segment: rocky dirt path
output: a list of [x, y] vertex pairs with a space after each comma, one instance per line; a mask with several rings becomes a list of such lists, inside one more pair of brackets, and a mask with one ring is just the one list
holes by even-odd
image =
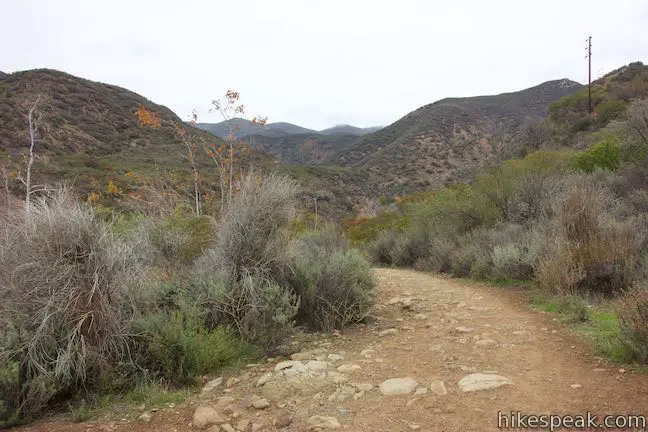
[[350, 431], [497, 431], [498, 412], [518, 411], [528, 414], [583, 414], [588, 411], [601, 416], [608, 414], [648, 414], [648, 376], [623, 370], [591, 354], [584, 342], [571, 335], [563, 325], [530, 308], [521, 293], [407, 270], [377, 269], [378, 291], [375, 322], [338, 334], [296, 338], [291, 345], [298, 351], [289, 358], [272, 359], [259, 365], [251, 365], [236, 376], [217, 379], [183, 404], [154, 412], [140, 411], [78, 423], [59, 419], [42, 422], [19, 430], [24, 431], [183, 431], [205, 429], [211, 431], [299, 431], [336, 429]]

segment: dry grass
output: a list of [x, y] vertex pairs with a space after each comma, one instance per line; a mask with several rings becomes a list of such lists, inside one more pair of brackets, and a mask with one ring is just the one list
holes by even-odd
[[572, 293], [576, 291], [613, 294], [630, 285], [636, 279], [639, 251], [642, 236], [633, 230], [631, 223], [615, 220], [613, 216], [618, 203], [605, 187], [586, 178], [566, 179], [567, 187], [563, 196], [557, 199], [552, 220], [544, 222], [549, 240], [547, 250], [536, 265], [536, 275], [541, 286], [550, 291], [564, 293]]
[[617, 312], [619, 319], [621, 334], [620, 332], [621, 341], [625, 346], [627, 351], [631, 353], [633, 359], [644, 362], [648, 360], [648, 290], [645, 285], [638, 284], [625, 292], [623, 296], [619, 298], [617, 305]]
[[284, 234], [285, 229], [296, 213], [295, 205], [299, 189], [296, 183], [289, 178], [276, 175], [261, 177], [249, 174], [241, 181], [240, 190], [226, 209], [218, 225], [214, 246], [200, 262], [202, 268], [211, 268], [216, 271], [224, 271], [236, 280], [240, 280], [246, 274], [269, 271], [279, 271], [284, 261], [283, 252], [286, 241]]
[[0, 365], [19, 363], [19, 385], [24, 390], [12, 401], [26, 414], [37, 410], [48, 399], [39, 389], [40, 381], [51, 381], [55, 384], [49, 398], [57, 393], [91, 385], [105, 371], [128, 354], [128, 325], [133, 313], [127, 284], [134, 279], [139, 270], [128, 246], [113, 236], [108, 225], [98, 219], [90, 209], [74, 200], [69, 189], [59, 189], [51, 197], [41, 198], [23, 220], [6, 225], [6, 240], [0, 248], [0, 296], [4, 299], [0, 328], [5, 330], [0, 356]]

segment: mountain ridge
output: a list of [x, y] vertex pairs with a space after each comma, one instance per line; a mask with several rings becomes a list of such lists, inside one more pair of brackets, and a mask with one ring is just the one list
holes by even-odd
[[365, 170], [379, 193], [391, 194], [412, 192], [424, 188], [456, 181], [467, 181], [476, 170], [485, 166], [498, 155], [496, 147], [511, 138], [512, 132], [522, 124], [525, 119], [544, 118], [548, 115], [551, 103], [582, 88], [582, 84], [566, 79], [548, 81], [523, 90], [492, 95], [456, 98], [445, 98], [423, 106], [409, 113], [390, 125], [376, 132], [361, 137], [352, 145], [336, 154], [330, 163]]
[[366, 128], [362, 128], [346, 124], [341, 124], [321, 130], [316, 130], [307, 128], [287, 122], [277, 122], [269, 123], [263, 126], [253, 123], [249, 120], [242, 118], [235, 118], [216, 123], [200, 122], [196, 123], [197, 127], [224, 139], [230, 132], [230, 128], [234, 128], [234, 135], [238, 138], [245, 138], [253, 135], [257, 136], [274, 137], [302, 134], [339, 135], [350, 135], [361, 136], [379, 130], [382, 126], [375, 126]]

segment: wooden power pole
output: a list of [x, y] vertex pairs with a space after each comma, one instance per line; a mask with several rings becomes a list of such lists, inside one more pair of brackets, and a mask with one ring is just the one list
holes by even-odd
[[587, 41], [588, 43], [587, 49], [588, 55], [587, 53], [588, 63], [588, 105], [589, 113], [591, 116], [593, 109], [592, 111], [592, 106], [591, 83], [591, 48], [592, 44], [591, 43], [592, 38], [593, 37], [589, 36]]

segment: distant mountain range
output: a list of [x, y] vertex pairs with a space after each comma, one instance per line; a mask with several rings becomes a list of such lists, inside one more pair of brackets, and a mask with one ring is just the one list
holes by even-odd
[[361, 128], [350, 125], [344, 124], [339, 125], [319, 131], [284, 122], [267, 123], [264, 127], [253, 123], [249, 120], [241, 118], [234, 118], [233, 120], [216, 123], [197, 123], [196, 126], [201, 129], [209, 132], [219, 137], [224, 138], [230, 134], [230, 128], [234, 129], [234, 135], [238, 138], [245, 138], [249, 136], [278, 137], [285, 137], [290, 135], [305, 134], [334, 135], [345, 135], [362, 136], [380, 130], [380, 126], [365, 128]]
[[[567, 79], [558, 79], [519, 91], [496, 95], [444, 99], [418, 108], [387, 127], [362, 128], [342, 124], [320, 131], [288, 123], [273, 123], [260, 127], [244, 119], [234, 119], [238, 137], [248, 142], [255, 151], [245, 160], [257, 169], [277, 170], [297, 178], [310, 192], [330, 197], [330, 212], [337, 215], [352, 212], [355, 205], [368, 198], [400, 195], [453, 183], [470, 181], [477, 172], [506, 156], [500, 149], [510, 144], [529, 146], [520, 132], [527, 121], [540, 122], [547, 120], [552, 106], [551, 125], [570, 124], [584, 116], [589, 119], [583, 85]], [[51, 183], [62, 180], [73, 180], [82, 193], [104, 189], [110, 178], [126, 191], [136, 190], [138, 183], [132, 173], [145, 178], [161, 178], [183, 188], [192, 180], [183, 155], [184, 146], [171, 127], [153, 128], [139, 125], [134, 112], [143, 105], [167, 121], [182, 122], [172, 111], [124, 88], [91, 81], [50, 69], [39, 69], [8, 74], [0, 73], [0, 158], [13, 154], [12, 161], [19, 161], [28, 144], [25, 117], [25, 102], [37, 92], [44, 94], [41, 110], [43, 121], [38, 149], [39, 155], [49, 155], [37, 160], [35, 167], [36, 182]], [[625, 101], [648, 92], [648, 66], [634, 62], [608, 75], [596, 83], [596, 94], [608, 94], [611, 101]], [[229, 133], [229, 124], [220, 123], [185, 124], [186, 131], [197, 144], [217, 142]], [[197, 162], [206, 186], [217, 192], [214, 166], [203, 151], [198, 151]]]

